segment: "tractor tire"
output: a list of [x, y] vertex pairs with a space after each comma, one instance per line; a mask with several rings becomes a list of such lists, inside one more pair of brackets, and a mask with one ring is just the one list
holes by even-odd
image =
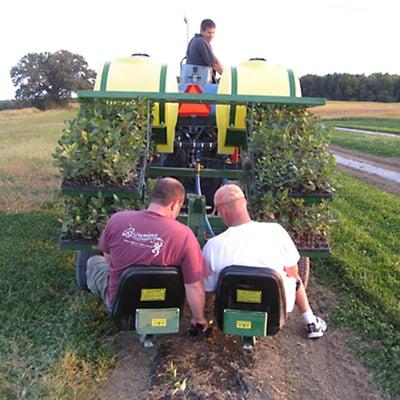
[[87, 276], [86, 278], [87, 263], [88, 259], [94, 255], [96, 255], [100, 254], [99, 252], [88, 250], [81, 250], [77, 252], [76, 261], [76, 276], [77, 284], [79, 288], [85, 291], [90, 291], [87, 285]]
[[302, 281], [305, 288], [307, 288], [309, 278], [310, 270], [310, 266], [311, 262], [309, 257], [301, 257], [298, 263], [298, 269], [299, 275]]

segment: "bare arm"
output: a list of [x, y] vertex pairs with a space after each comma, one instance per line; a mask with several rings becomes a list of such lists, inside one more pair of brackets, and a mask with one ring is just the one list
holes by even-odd
[[204, 284], [203, 280], [201, 280], [192, 284], [185, 284], [185, 288], [187, 301], [192, 312], [191, 324], [193, 325], [200, 324], [204, 326], [203, 331], [205, 331], [208, 327], [208, 322], [204, 317], [205, 295]]
[[299, 266], [295, 265], [291, 267], [284, 267], [284, 271], [286, 272], [287, 276], [292, 277], [293, 277], [297, 280], [298, 279], [300, 279], [298, 273], [298, 267]]
[[223, 67], [221, 63], [217, 60], [217, 61], [214, 65], [213, 63], [213, 68], [220, 74], [224, 73], [223, 72]]

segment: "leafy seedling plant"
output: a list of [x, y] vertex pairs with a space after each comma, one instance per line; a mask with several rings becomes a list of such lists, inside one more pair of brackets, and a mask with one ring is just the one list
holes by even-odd
[[328, 246], [328, 227], [334, 221], [328, 203], [324, 201], [314, 204], [308, 204], [302, 199], [293, 199], [290, 195], [326, 195], [334, 192], [331, 182], [334, 166], [334, 157], [328, 153], [328, 136], [317, 117], [313, 116], [304, 106], [258, 105], [248, 113], [247, 122], [252, 127], [247, 152], [242, 154], [242, 159], [244, 171], [243, 178], [243, 183], [249, 195], [249, 206], [253, 218], [260, 221], [276, 220], [287, 229], [298, 247], [303, 248], [324, 248]]
[[67, 197], [64, 198], [64, 205], [65, 213], [63, 218], [58, 221], [62, 223], [62, 229], [61, 238], [65, 240], [96, 242], [99, 238], [100, 234], [107, 222], [109, 218], [113, 213], [124, 210], [133, 210], [141, 208], [141, 200], [122, 199], [115, 195], [111, 197], [105, 197], [99, 192], [97, 196], [93, 197], [83, 196], [84, 195]]
[[[97, 99], [86, 99], [81, 101], [81, 106], [77, 118], [68, 122], [53, 154], [56, 166], [60, 167], [60, 174], [64, 185], [80, 189], [89, 188], [124, 190], [138, 191], [141, 186], [138, 176], [142, 173], [140, 169], [147, 156], [147, 134], [149, 126], [148, 111], [151, 105], [144, 99], [116, 101]], [[62, 239], [77, 241], [96, 241], [111, 214], [120, 210], [141, 208], [142, 204], [139, 200], [131, 200], [121, 199], [115, 194], [111, 197], [104, 197], [99, 190], [97, 195], [86, 197], [82, 195], [65, 198], [64, 204], [65, 214], [61, 220], [62, 224]]]
[[135, 181], [139, 172], [138, 167], [145, 157], [146, 141], [148, 125], [147, 111], [148, 107], [147, 100], [142, 99], [123, 101], [114, 101], [98, 99], [86, 99], [81, 101], [81, 106], [77, 118], [68, 122], [53, 154], [55, 165], [59, 167], [61, 178], [64, 183], [74, 184], [78, 186], [129, 186]]

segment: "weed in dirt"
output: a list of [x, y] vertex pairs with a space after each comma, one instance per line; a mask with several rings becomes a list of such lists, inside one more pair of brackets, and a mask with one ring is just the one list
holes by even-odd
[[292, 373], [288, 372], [285, 377], [285, 381], [289, 384], [293, 384], [295, 382], [296, 376]]

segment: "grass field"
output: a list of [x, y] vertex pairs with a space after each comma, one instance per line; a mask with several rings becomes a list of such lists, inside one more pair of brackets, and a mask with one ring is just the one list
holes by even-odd
[[46, 201], [58, 185], [57, 171], [52, 165], [51, 154], [55, 147], [66, 119], [72, 119], [76, 113], [76, 109], [40, 112], [35, 109], [21, 109], [23, 110], [1, 111], [0, 116], [0, 210], [9, 212], [35, 209]]
[[75, 282], [74, 257], [73, 252], [60, 252], [58, 248], [59, 224], [57, 220], [61, 214], [58, 204], [57, 190], [59, 183], [57, 172], [52, 166], [51, 154], [66, 120], [74, 117], [76, 109], [41, 112], [33, 110], [7, 111], [0, 112], [0, 234], [1, 249], [0, 256], [0, 346], [0, 399], [75, 398], [86, 398], [92, 387], [102, 380], [114, 362], [109, 342], [117, 330], [107, 317], [103, 306], [91, 296], [77, 290]]
[[353, 132], [332, 130], [331, 137], [331, 143], [350, 149], [357, 150], [366, 153], [380, 156], [393, 157], [400, 157], [400, 137], [389, 137], [374, 135], [359, 134]]
[[[0, 112], [0, 240], [2, 244], [0, 255], [0, 375], [0, 399], [43, 398], [86, 398], [113, 367], [114, 359], [112, 344], [116, 329], [107, 316], [101, 303], [92, 296], [77, 289], [74, 274], [74, 255], [69, 252], [59, 252], [57, 246], [59, 227], [57, 220], [61, 214], [57, 201], [58, 174], [51, 165], [51, 153], [55, 146], [65, 119], [72, 118], [77, 110], [38, 112], [22, 110], [18, 112]], [[333, 230], [333, 257], [316, 262], [314, 271], [323, 282], [333, 286], [340, 295], [340, 303], [335, 318], [337, 327], [347, 327], [358, 333], [362, 340], [353, 344], [355, 350], [371, 369], [382, 386], [399, 396], [400, 369], [400, 312], [398, 300], [400, 296], [400, 234], [399, 197], [385, 193], [342, 174], [338, 174], [339, 187], [332, 205], [340, 220]]]
[[347, 131], [331, 130], [331, 141], [333, 144], [371, 154], [390, 157], [400, 157], [400, 103], [347, 102], [329, 101], [325, 106], [312, 108], [312, 112], [320, 116], [323, 120], [323, 124], [330, 127], [334, 126], [385, 132], [399, 134], [399, 137], [389, 137], [374, 135], [368, 135]]
[[356, 352], [372, 370], [378, 382], [393, 393], [400, 395], [400, 255], [400, 197], [382, 192], [378, 189], [351, 178], [344, 174], [338, 174], [339, 187], [333, 202], [333, 209], [337, 215], [338, 223], [332, 228], [333, 255], [329, 259], [315, 261], [313, 271], [325, 284], [333, 286], [341, 296], [341, 304], [334, 317], [337, 326], [344, 326], [356, 331], [365, 341], [352, 343]]
[[400, 134], [400, 119], [388, 119], [384, 118], [380, 119], [376, 118], [345, 118], [341, 119], [333, 119], [325, 120], [324, 124], [328, 126], [332, 126], [365, 130], [376, 131], [391, 133], [396, 134]]

